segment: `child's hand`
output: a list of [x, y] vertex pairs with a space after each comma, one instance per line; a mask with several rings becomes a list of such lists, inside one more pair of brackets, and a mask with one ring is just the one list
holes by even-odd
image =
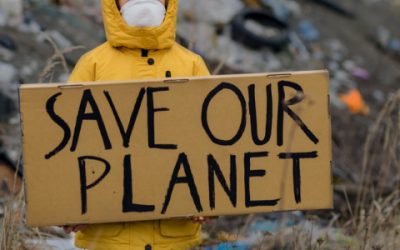
[[66, 234], [71, 234], [69, 233], [73, 232], [75, 233], [80, 231], [87, 227], [87, 225], [80, 224], [82, 225], [76, 225], [62, 226], [63, 229]]
[[213, 217], [208, 217], [200, 216], [198, 217], [191, 217], [192, 222], [202, 224], [206, 224], [210, 222], [212, 218]]

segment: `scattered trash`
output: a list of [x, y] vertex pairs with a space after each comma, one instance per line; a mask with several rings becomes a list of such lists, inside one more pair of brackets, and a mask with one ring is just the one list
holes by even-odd
[[5, 48], [1, 47], [0, 48], [0, 60], [7, 62], [12, 60], [14, 58], [15, 54], [15, 53]]
[[29, 13], [26, 13], [24, 17], [24, 21], [18, 28], [21, 32], [34, 34], [38, 34], [43, 30], [41, 26], [37, 23], [33, 16]]
[[374, 90], [372, 94], [374, 99], [379, 103], [381, 104], [386, 100], [385, 95], [381, 90]]
[[338, 109], [345, 109], [346, 107], [346, 106], [340, 98], [338, 94], [339, 89], [341, 86], [341, 82], [335, 79], [333, 79], [331, 80], [330, 89], [330, 102], [332, 106]]
[[17, 70], [12, 64], [4, 63], [0, 61], [0, 73], [1, 71], [0, 78], [0, 83], [3, 84], [9, 84], [16, 78], [18, 73]]
[[369, 71], [365, 70], [367, 69], [359, 68], [354, 68], [351, 72], [354, 77], [364, 80], [368, 80], [370, 79], [370, 75]]
[[17, 27], [22, 23], [23, 19], [23, 1], [21, 0], [0, 0], [0, 8], [1, 12], [0, 17], [0, 26], [6, 26]]
[[33, 60], [24, 65], [22, 67], [20, 70], [20, 75], [23, 77], [29, 77], [33, 75], [34, 73], [38, 71], [39, 67], [38, 62], [35, 60]]
[[235, 242], [233, 243], [221, 243], [214, 247], [209, 247], [203, 248], [206, 250], [250, 250], [251, 248], [252, 247], [248, 244], [241, 242]]
[[286, 21], [290, 18], [294, 16], [299, 16], [301, 12], [301, 8], [299, 4], [297, 2], [284, 0], [260, 0], [260, 3], [262, 7], [271, 11], [274, 15], [275, 16], [280, 19]]
[[382, 26], [379, 26], [377, 30], [377, 41], [381, 46], [386, 47], [388, 45], [391, 38], [391, 36], [390, 31], [386, 28]]
[[388, 49], [395, 52], [400, 53], [400, 40], [398, 39], [394, 39], [396, 38], [389, 40], [388, 47]]
[[55, 238], [46, 238], [39, 240], [33, 240], [28, 243], [28, 245], [30, 245], [34, 246], [34, 249], [53, 249], [57, 250], [57, 249], [61, 250], [65, 249], [72, 250], [78, 250], [78, 248], [74, 247], [74, 241], [73, 237], [67, 238], [62, 238], [56, 237], [58, 238], [53, 237]]
[[369, 108], [365, 103], [361, 94], [359, 90], [355, 89], [353, 89], [348, 92], [348, 93], [340, 95], [340, 98], [343, 102], [353, 114], [369, 115]]
[[195, 21], [203, 22], [211, 24], [225, 24], [229, 23], [236, 13], [243, 9], [244, 5], [241, 1], [235, 0], [204, 0], [200, 1], [196, 0], [185, 0], [180, 2], [180, 19], [184, 19], [189, 17], [192, 21], [197, 20]]
[[307, 20], [302, 20], [304, 21], [300, 21], [298, 25], [298, 31], [300, 35], [301, 38], [308, 42], [315, 42], [319, 40], [320, 36], [320, 34], [316, 27], [313, 25], [311, 21]]
[[266, 11], [258, 10], [245, 9], [234, 18], [232, 22], [232, 38], [236, 41], [240, 42], [253, 49], [258, 49], [264, 47], [269, 47], [276, 51], [279, 51], [286, 47], [289, 41], [288, 25], [275, 17]]
[[395, 56], [396, 59], [400, 60], [400, 38], [394, 37], [392, 33], [386, 28], [381, 26], [377, 30], [376, 40], [375, 43], [377, 43], [378, 47], [387, 53], [393, 56]]
[[9, 50], [16, 51], [17, 49], [16, 43], [15, 42], [13, 38], [6, 34], [0, 34], [0, 46], [1, 46]]
[[311, 56], [310, 52], [305, 45], [296, 32], [291, 31], [290, 33], [289, 31], [290, 45], [294, 50], [294, 53], [298, 54], [298, 58], [302, 61], [306, 61], [310, 60]]

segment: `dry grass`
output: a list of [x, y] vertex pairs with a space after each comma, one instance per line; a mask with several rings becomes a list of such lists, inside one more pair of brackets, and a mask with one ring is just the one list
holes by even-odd
[[23, 203], [22, 199], [11, 199], [5, 202], [4, 214], [2, 220], [2, 228], [0, 242], [0, 249], [9, 250], [20, 249], [24, 249], [23, 245], [24, 235], [22, 234], [20, 229], [23, 227], [23, 221], [21, 212], [23, 207], [22, 203]]
[[386, 104], [378, 117], [377, 121], [372, 127], [368, 135], [364, 149], [364, 155], [362, 164], [361, 181], [359, 188], [356, 210], [359, 213], [363, 206], [369, 204], [383, 195], [386, 195], [394, 190], [400, 190], [400, 109], [400, 90], [392, 96]]
[[70, 73], [68, 67], [65, 57], [65, 54], [70, 53], [76, 50], [84, 49], [84, 46], [76, 46], [62, 50], [60, 50], [56, 43], [46, 34], [44, 32], [46, 40], [52, 47], [54, 51], [54, 53], [47, 61], [46, 65], [42, 71], [39, 77], [39, 82], [42, 83], [48, 82], [52, 82], [54, 78], [54, 74], [56, 71], [56, 67], [60, 65], [61, 65], [64, 72], [64, 73], [68, 74]]
[[361, 249], [400, 249], [400, 239], [399, 235], [400, 231], [400, 90], [388, 100], [377, 119], [376, 123], [372, 126], [367, 138], [365, 146], [361, 176], [361, 181], [358, 193], [357, 202], [355, 208], [357, 217], [351, 219], [356, 221], [356, 227], [353, 229], [358, 236], [362, 236], [362, 245]]

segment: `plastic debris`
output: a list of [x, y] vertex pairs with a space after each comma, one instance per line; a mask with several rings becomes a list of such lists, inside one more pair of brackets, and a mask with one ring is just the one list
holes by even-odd
[[6, 34], [0, 34], [0, 46], [1, 46], [9, 50], [15, 51], [17, 50], [17, 46], [13, 38]]
[[298, 25], [298, 31], [301, 37], [302, 38], [308, 42], [314, 42], [319, 40], [320, 36], [320, 34], [316, 27], [315, 27], [311, 21], [307, 20], [302, 20], [304, 21], [300, 21]]
[[38, 72], [39, 67], [38, 62], [36, 60], [32, 60], [24, 65], [22, 67], [20, 70], [20, 75], [23, 77], [29, 77], [33, 75], [37, 70]]
[[390, 41], [389, 39], [388, 45], [388, 49], [392, 51], [400, 52], [400, 40], [398, 39], [391, 39]]
[[180, 2], [180, 17], [181, 19], [189, 15], [193, 19], [197, 21], [209, 23], [225, 24], [229, 23], [236, 13], [240, 11], [245, 5], [240, 1], [234, 0], [204, 0], [200, 1], [196, 0], [185, 0]]
[[265, 47], [269, 47], [276, 51], [279, 51], [286, 47], [289, 41], [288, 24], [278, 19], [266, 11], [249, 9], [246, 9], [236, 15], [232, 22], [232, 38], [236, 41], [240, 42], [253, 49], [257, 49]]
[[17, 74], [18, 73], [16, 68], [11, 64], [0, 62], [0, 73], [1, 71], [0, 78], [0, 83], [5, 84], [9, 84], [16, 78]]
[[353, 89], [348, 92], [348, 93], [340, 95], [340, 98], [347, 107], [353, 114], [368, 115], [369, 113], [369, 108], [365, 103], [363, 98], [359, 90], [357, 89]]
[[18, 29], [22, 32], [27, 33], [38, 34], [42, 31], [42, 27], [41, 27], [30, 13], [26, 13], [24, 17], [24, 22], [20, 25]]
[[15, 54], [15, 53], [5, 48], [1, 47], [0, 48], [0, 60], [7, 62], [12, 60], [14, 58]]
[[368, 80], [370, 79], [370, 75], [369, 71], [365, 70], [367, 69], [359, 68], [354, 68], [351, 72], [354, 77], [364, 80]]
[[398, 59], [400, 56], [400, 38], [396, 37], [385, 27], [380, 26], [377, 30], [376, 35], [376, 41], [375, 41], [380, 49], [381, 49], [387, 53], [396, 56]]
[[0, 26], [5, 26], [5, 25], [13, 27], [17, 27], [22, 23], [23, 19], [23, 1], [21, 0], [0, 0], [0, 10], [2, 10], [2, 14], [1, 15], [3, 20], [0, 21]]
[[260, 3], [264, 8], [271, 9], [274, 15], [282, 20], [288, 20], [291, 15], [291, 11], [284, 3], [284, 1], [280, 0], [281, 1], [273, 0], [260, 0]]
[[372, 94], [373, 98], [380, 103], [383, 103], [384, 102], [386, 98], [385, 99], [385, 94], [380, 90], [374, 90]]
[[217, 247], [209, 248], [205, 248], [205, 250], [249, 250], [251, 249], [249, 245], [249, 244], [244, 243], [240, 242], [236, 242], [234, 243], [222, 243], [216, 246]]
[[289, 32], [289, 36], [291, 43], [291, 47], [293, 47], [295, 51], [293, 52], [298, 53], [300, 60], [305, 61], [306, 61], [310, 60], [311, 56], [310, 52], [309, 51], [303, 42], [298, 35], [298, 34], [292, 31], [293, 32]]
[[380, 45], [385, 46], [388, 44], [391, 37], [390, 31], [386, 28], [382, 26], [379, 26], [377, 30], [377, 41]]
[[56, 249], [63, 250], [61, 249], [75, 250], [79, 250], [79, 248], [74, 247], [74, 241], [73, 237], [69, 238], [48, 238], [41, 240], [34, 240], [30, 241], [31, 245], [35, 246], [35, 249], [53, 249], [58, 250]]

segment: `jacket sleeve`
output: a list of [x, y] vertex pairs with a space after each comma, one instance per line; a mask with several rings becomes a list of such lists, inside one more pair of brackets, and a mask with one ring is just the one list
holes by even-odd
[[210, 73], [202, 57], [197, 55], [196, 58], [194, 68], [194, 72], [193, 76], [209, 76], [210, 74]]
[[69, 83], [90, 82], [96, 81], [95, 80], [95, 63], [90, 60], [90, 58], [88, 54], [86, 54], [81, 57], [75, 67], [70, 76], [68, 80]]

